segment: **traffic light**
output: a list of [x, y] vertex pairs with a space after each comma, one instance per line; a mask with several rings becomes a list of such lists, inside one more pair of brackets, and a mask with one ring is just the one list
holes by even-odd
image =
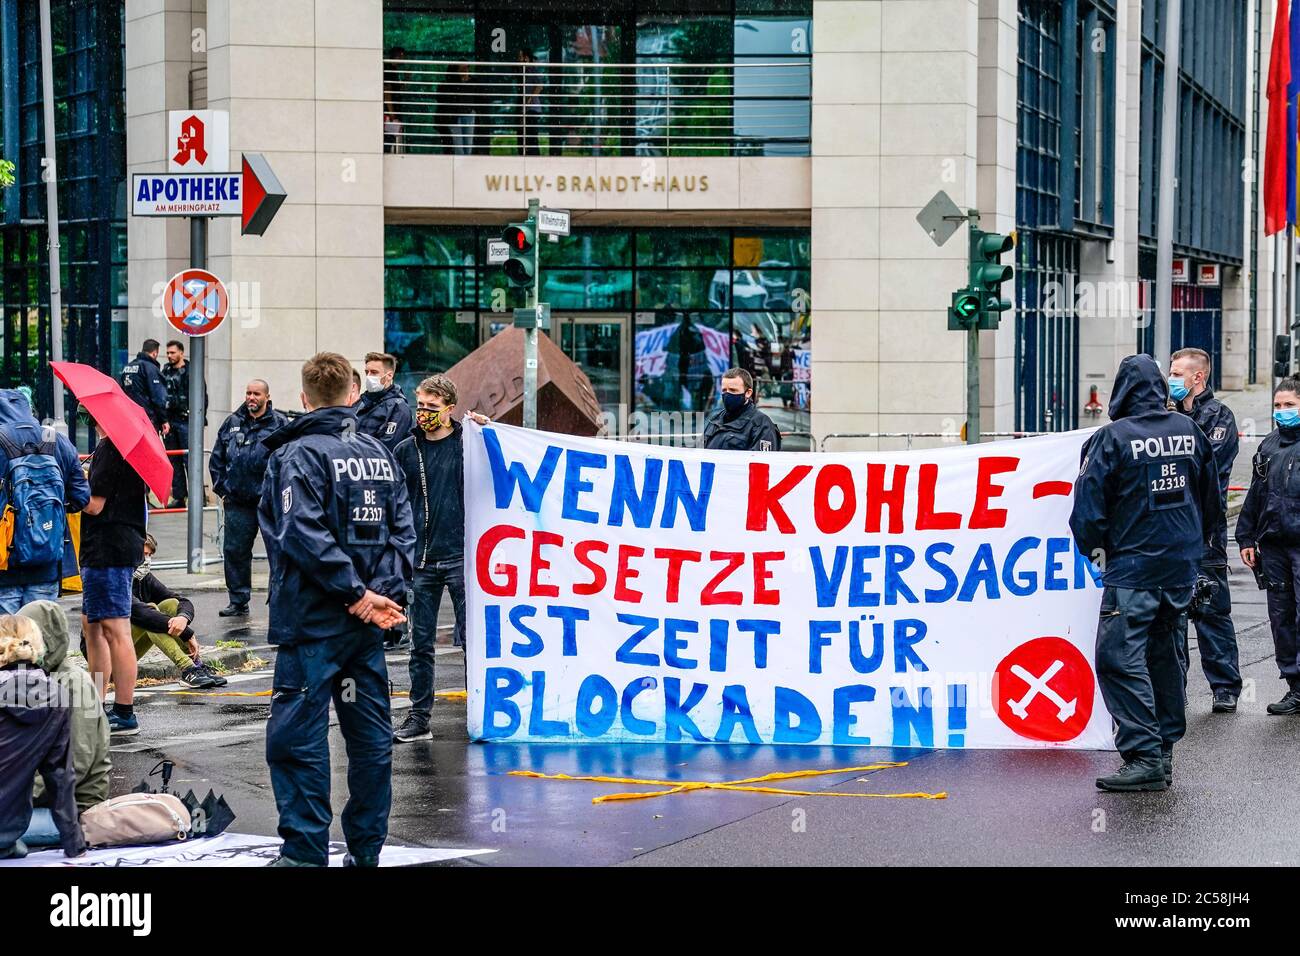
[[1011, 309], [1013, 305], [1012, 301], [1002, 297], [1002, 285], [1012, 278], [1014, 270], [1011, 265], [1003, 265], [1000, 261], [1002, 255], [1014, 247], [1014, 237], [971, 228], [968, 274], [968, 291], [979, 296], [978, 325], [979, 329], [997, 329], [999, 322], [1000, 314]]
[[500, 237], [508, 245], [509, 257], [503, 265], [503, 270], [509, 282], [515, 287], [525, 287], [533, 284], [536, 267], [536, 224], [531, 220], [520, 223], [510, 223]]
[[981, 301], [979, 294], [969, 289], [964, 289], [953, 293], [950, 306], [948, 326], [949, 330], [957, 331], [966, 329], [979, 321]]

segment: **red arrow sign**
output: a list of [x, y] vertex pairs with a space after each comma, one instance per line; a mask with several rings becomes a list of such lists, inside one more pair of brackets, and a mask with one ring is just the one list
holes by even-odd
[[263, 235], [267, 227], [286, 197], [286, 193], [262, 154], [242, 154], [243, 207], [241, 233], [245, 235]]

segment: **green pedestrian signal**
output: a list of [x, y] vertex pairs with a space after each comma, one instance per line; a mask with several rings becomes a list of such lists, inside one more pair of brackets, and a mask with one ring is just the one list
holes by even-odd
[[1002, 285], [1012, 279], [1014, 273], [1013, 266], [1001, 264], [1001, 256], [1014, 247], [1014, 237], [971, 228], [969, 232], [970, 242], [968, 273], [968, 291], [977, 294], [980, 300], [978, 311], [978, 327], [982, 329], [995, 329], [999, 326], [1000, 314], [1013, 308], [1013, 302], [1002, 295]]
[[533, 284], [537, 265], [536, 246], [536, 225], [531, 219], [522, 223], [510, 223], [502, 234], [501, 239], [508, 246], [509, 256], [502, 267], [508, 281], [515, 287], [526, 287]]

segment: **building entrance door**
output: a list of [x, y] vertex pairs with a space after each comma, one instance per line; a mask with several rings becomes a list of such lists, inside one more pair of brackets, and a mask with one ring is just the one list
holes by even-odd
[[610, 434], [621, 434], [627, 420], [631, 374], [630, 316], [625, 313], [612, 314], [575, 314], [553, 315], [553, 334], [561, 348], [588, 376], [602, 409], [607, 415]]

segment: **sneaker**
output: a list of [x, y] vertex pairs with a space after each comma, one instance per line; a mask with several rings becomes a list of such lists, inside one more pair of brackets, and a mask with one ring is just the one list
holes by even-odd
[[181, 671], [180, 678], [181, 682], [192, 688], [204, 689], [216, 686], [214, 679], [201, 664], [193, 664]]
[[1293, 715], [1300, 714], [1300, 691], [1291, 688], [1280, 701], [1267, 705], [1266, 710], [1269, 715]]
[[24, 858], [28, 855], [29, 849], [21, 839], [17, 839], [10, 847], [4, 849], [0, 849], [0, 859], [20, 859]]
[[219, 616], [224, 617], [228, 617], [243, 616], [249, 614], [249, 609], [248, 604], [236, 604], [232, 602], [225, 608], [218, 612]]
[[315, 867], [320, 865], [295, 860], [285, 856], [281, 855], [267, 865], [270, 867]]
[[355, 856], [349, 852], [344, 857], [342, 866], [347, 867], [360, 867], [365, 868], [378, 867], [379, 862], [378, 856]]
[[413, 715], [408, 715], [400, 728], [393, 733], [394, 742], [402, 743], [420, 740], [432, 739], [432, 734], [426, 722]]
[[108, 718], [111, 737], [120, 737], [133, 736], [139, 733], [139, 726], [137, 717], [133, 714], [124, 718], [115, 712], [110, 712]]
[[214, 670], [207, 664], [203, 662], [199, 662], [198, 666], [202, 668], [205, 672], [213, 681], [213, 686], [219, 687], [228, 685], [228, 680], [219, 673]]
[[[1152, 760], [1129, 760], [1113, 775], [1097, 778], [1096, 785], [1098, 789], [1111, 792], [1162, 791], [1168, 786], [1164, 772], [1163, 761], [1159, 762]], [[1172, 777], [1172, 760], [1169, 773]]]
[[1212, 709], [1212, 713], [1235, 713], [1237, 708], [1237, 697], [1231, 693], [1226, 691], [1215, 691]]

